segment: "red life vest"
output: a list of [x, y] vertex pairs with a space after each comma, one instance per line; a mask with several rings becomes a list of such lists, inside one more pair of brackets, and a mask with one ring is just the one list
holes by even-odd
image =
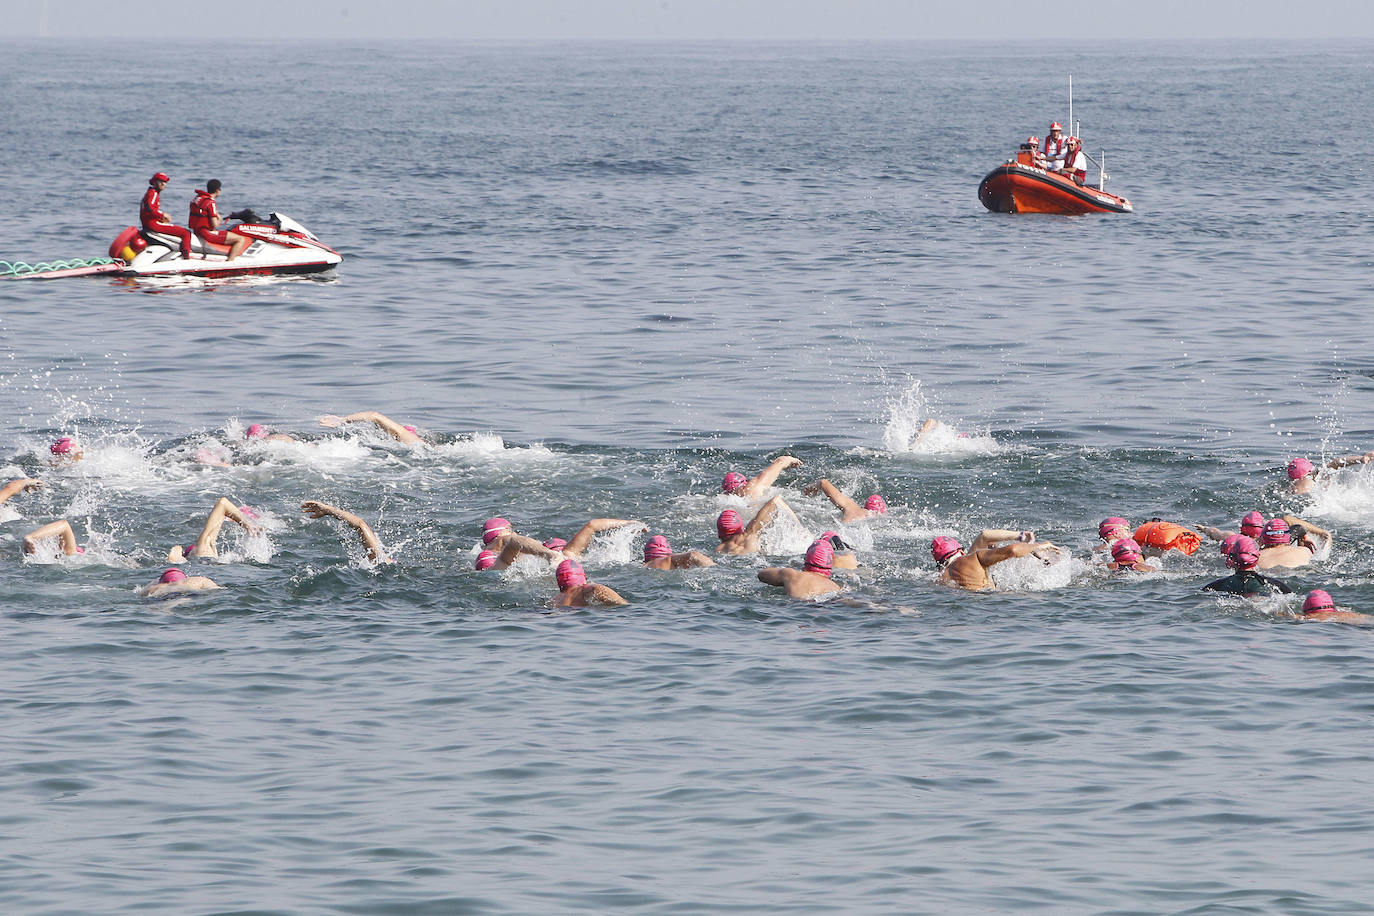
[[164, 224], [171, 221], [163, 218], [160, 208], [160, 194], [154, 187], [149, 187], [141, 201], [140, 210], [140, 221], [144, 228], [148, 229], [159, 224]]
[[188, 225], [191, 230], [198, 233], [214, 229], [213, 220], [219, 217], [215, 200], [207, 191], [196, 189], [196, 196], [191, 203], [188, 221]]

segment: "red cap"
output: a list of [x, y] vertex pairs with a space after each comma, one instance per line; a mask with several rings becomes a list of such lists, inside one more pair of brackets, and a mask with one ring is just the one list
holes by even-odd
[[169, 176], [163, 172], [157, 172], [150, 178], [149, 182], [150, 186], [155, 182], [159, 181], [166, 182], [170, 182]]

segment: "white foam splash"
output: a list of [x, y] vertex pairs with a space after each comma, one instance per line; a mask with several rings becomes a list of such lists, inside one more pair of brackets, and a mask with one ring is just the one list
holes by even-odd
[[1318, 475], [1316, 488], [1308, 495], [1312, 503], [1303, 512], [1317, 518], [1350, 524], [1374, 525], [1374, 473], [1368, 463], [1335, 471], [1328, 469]]
[[1042, 560], [1032, 556], [1009, 559], [993, 566], [988, 570], [998, 590], [1030, 591], [1042, 591], [1065, 587], [1070, 584], [1075, 575], [1085, 570], [1085, 564], [1075, 561], [1065, 552], [1062, 558], [1047, 564]]
[[933, 407], [923, 392], [921, 383], [918, 379], [904, 391], [888, 403], [888, 416], [883, 435], [883, 446], [889, 453], [952, 456], [999, 454], [1003, 449], [989, 434], [975, 435], [961, 432], [945, 422], [935, 420], [935, 426], [921, 437], [919, 442], [914, 441], [928, 419], [932, 419]]

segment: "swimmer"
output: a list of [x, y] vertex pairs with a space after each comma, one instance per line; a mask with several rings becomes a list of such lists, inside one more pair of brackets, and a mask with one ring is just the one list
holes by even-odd
[[773, 461], [768, 467], [753, 478], [745, 478], [743, 474], [732, 470], [725, 475], [722, 484], [723, 493], [749, 498], [760, 497], [774, 483], [782, 471], [803, 464], [798, 458], [788, 455], [783, 455]]
[[560, 552], [549, 548], [532, 538], [514, 532], [510, 522], [504, 518], [496, 517], [485, 520], [483, 527], [482, 538], [484, 547], [496, 557], [490, 565], [478, 566], [479, 569], [490, 569], [503, 570], [512, 565], [522, 554], [536, 556], [552, 562], [562, 559], [564, 555]]
[[[960, 543], [953, 537], [941, 536], [934, 539], [931, 546], [932, 555], [941, 569], [940, 582], [970, 590], [986, 590], [996, 588], [988, 571], [995, 564], [1019, 557], [1034, 556], [1047, 565], [1064, 556], [1063, 550], [1052, 543], [1035, 541], [1033, 532], [996, 529], [985, 529], [974, 542], [971, 550], [966, 553]], [[1002, 543], [1009, 540], [1015, 543]]]
[[72, 463], [82, 460], [85, 454], [72, 437], [61, 437], [50, 444], [49, 450], [54, 463]]
[[841, 587], [831, 581], [833, 566], [833, 549], [828, 539], [816, 539], [807, 550], [802, 570], [780, 567], [765, 568], [757, 573], [758, 580], [765, 584], [784, 588], [790, 598], [806, 599], [841, 591]]
[[298, 441], [295, 437], [285, 433], [271, 432], [261, 424], [255, 423], [248, 426], [245, 432], [245, 439], [269, 442], [277, 441], [286, 442], [294, 442]]
[[1108, 517], [1099, 524], [1098, 535], [1101, 542], [1092, 548], [1093, 552], [1111, 549], [1112, 545], [1122, 538], [1132, 538], [1132, 530], [1127, 519], [1120, 517]]
[[41, 480], [29, 478], [13, 479], [0, 489], [0, 506], [19, 494], [43, 487]]
[[344, 423], [359, 422], [370, 422], [401, 444], [410, 445], [422, 444], [423, 440], [417, 435], [416, 427], [400, 424], [376, 411], [363, 411], [346, 416], [326, 415], [319, 418], [320, 425], [331, 428], [340, 428]]
[[394, 561], [385, 552], [379, 540], [369, 525], [359, 517], [336, 507], [315, 501], [304, 501], [300, 507], [313, 519], [331, 517], [339, 520], [352, 527], [359, 536], [368, 553], [369, 559], [375, 564], [390, 563]]
[[[1238, 534], [1257, 540], [1261, 537], [1266, 521], [1264, 515], [1257, 510], [1252, 510], [1244, 515], [1240, 521], [1239, 532], [1230, 531], [1211, 526], [1199, 525], [1198, 530], [1214, 540], [1222, 541], [1231, 536]], [[1224, 548], [1222, 553], [1227, 553]]]
[[141, 588], [137, 594], [144, 597], [170, 597], [195, 591], [218, 589], [222, 587], [208, 577], [200, 576], [188, 576], [179, 569], [171, 568], [165, 571], [157, 581]]
[[[1291, 482], [1291, 492], [1297, 495], [1307, 494], [1315, 488], [1317, 475], [1323, 470], [1315, 467], [1309, 459], [1299, 457], [1290, 461], [1287, 467], [1287, 475]], [[1343, 456], [1327, 461], [1323, 469], [1337, 469], [1358, 464], [1366, 464], [1374, 459], [1374, 450], [1363, 454]]]
[[823, 540], [829, 542], [833, 550], [832, 569], [844, 569], [848, 570], [857, 569], [860, 565], [856, 556], [849, 545], [838, 536], [837, 532], [827, 531], [818, 536], [818, 540]]
[[570, 558], [562, 561], [557, 568], [555, 574], [559, 589], [559, 593], [554, 602], [555, 607], [583, 607], [594, 603], [603, 605], [614, 606], [628, 605], [628, 601], [608, 586], [588, 582], [582, 565], [575, 559]]
[[644, 568], [666, 570], [715, 566], [715, 562], [703, 553], [694, 550], [681, 553], [674, 553], [666, 537], [662, 535], [653, 535], [646, 543], [643, 549]]
[[224, 497], [220, 497], [212, 509], [199, 536], [195, 542], [184, 547], [177, 545], [169, 550], [167, 557], [168, 563], [179, 564], [193, 558], [211, 558], [218, 557], [217, 545], [222, 526], [226, 518], [238, 524], [250, 535], [260, 533], [262, 529], [248, 520], [246, 511]]
[[1341, 622], [1367, 625], [1374, 621], [1374, 617], [1362, 613], [1337, 609], [1331, 595], [1323, 589], [1313, 589], [1305, 598], [1300, 619], [1306, 621]]
[[494, 551], [483, 548], [478, 554], [474, 562], [475, 570], [482, 571], [493, 568], [497, 564], [498, 554]]
[[1285, 582], [1262, 575], [1254, 570], [1259, 562], [1260, 547], [1253, 539], [1242, 535], [1237, 537], [1227, 557], [1227, 565], [1235, 570], [1233, 574], [1203, 586], [1203, 591], [1215, 591], [1250, 598], [1257, 598], [1276, 593], [1290, 594], [1292, 590]]
[[23, 537], [23, 553], [28, 554], [35, 554], [40, 543], [50, 538], [59, 538], [62, 553], [67, 556], [72, 556], [85, 552], [77, 543], [74, 532], [67, 520], [63, 519], [43, 526], [31, 532]]
[[869, 496], [864, 506], [860, 506], [852, 499], [844, 494], [827, 479], [823, 478], [801, 488], [804, 495], [813, 496], [821, 492], [842, 512], [841, 523], [847, 524], [887, 513], [887, 506], [883, 498], [877, 494]]
[[1154, 572], [1154, 568], [1145, 562], [1139, 546], [1132, 538], [1124, 537], [1115, 541], [1110, 547], [1112, 560], [1106, 564], [1107, 568], [1114, 571], [1132, 570], [1142, 572]]
[[748, 524], [744, 524], [738, 512], [729, 509], [722, 512], [716, 522], [717, 534], [721, 542], [716, 548], [716, 552], [737, 555], [753, 554], [760, 551], [762, 530], [778, 512], [783, 512], [800, 526], [795, 514], [780, 496], [774, 496], [764, 503]]
[[1317, 553], [1330, 547], [1333, 539], [1330, 532], [1292, 515], [1286, 515], [1281, 517], [1270, 519], [1265, 525], [1260, 538], [1261, 549], [1257, 569], [1268, 569], [1276, 567], [1294, 568], [1308, 565]]

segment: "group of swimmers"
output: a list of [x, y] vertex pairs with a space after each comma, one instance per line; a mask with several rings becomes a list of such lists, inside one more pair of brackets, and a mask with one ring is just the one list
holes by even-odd
[[[1259, 511], [1244, 515], [1236, 532], [1200, 524], [1199, 531], [1218, 542], [1232, 574], [1202, 587], [1206, 590], [1246, 597], [1292, 593], [1288, 585], [1259, 571], [1277, 568], [1297, 568], [1330, 551], [1332, 533], [1291, 514], [1267, 519]], [[485, 520], [475, 566], [478, 571], [506, 569], [528, 556], [550, 564], [558, 590], [554, 606], [622, 605], [628, 602], [611, 587], [589, 581], [580, 560], [598, 533], [630, 525], [650, 533], [641, 521], [593, 517], [567, 541], [557, 537], [543, 541], [517, 533], [508, 519], [495, 517]], [[1066, 550], [1023, 530], [984, 529], [967, 549], [952, 536], [936, 536], [929, 546], [942, 583], [971, 591], [994, 588], [992, 568], [1008, 560], [1031, 557], [1050, 565], [1068, 557]], [[759, 503], [747, 523], [738, 509], [726, 508], [716, 518], [717, 555], [761, 554], [764, 530], [783, 517], [800, 530], [803, 525], [780, 494], [764, 498], [782, 474], [803, 464], [797, 457], [783, 454], [751, 478], [733, 469], [722, 478], [721, 493]], [[1158, 570], [1144, 559], [1174, 551], [1191, 555], [1201, 543], [1201, 536], [1190, 528], [1154, 519], [1133, 530], [1123, 517], [1110, 517], [1099, 525], [1097, 551], [1107, 551], [1106, 569], [1125, 574]], [[172, 566], [139, 593], [160, 597], [220, 587], [207, 576], [190, 576], [177, 567], [189, 560], [218, 557], [217, 543], [223, 524], [230, 520], [251, 534], [260, 530], [253, 510], [221, 497], [213, 506], [196, 541], [172, 547], [166, 556]], [[860, 564], [852, 548], [834, 531], [825, 531], [810, 542], [800, 567], [769, 567], [758, 571], [757, 578], [795, 598], [814, 599], [844, 590], [832, 577], [836, 569], [857, 569]], [[838, 525], [859, 525], [888, 513], [883, 496], [871, 494], [862, 505], [824, 478], [800, 487], [805, 496], [825, 496], [838, 512]], [[372, 564], [393, 562], [367, 521], [344, 509], [309, 499], [300, 506], [309, 518], [333, 518], [355, 531]], [[643, 565], [650, 570], [676, 570], [717, 565], [707, 554], [694, 550], [675, 552], [665, 535], [653, 534], [643, 546]], [[374, 411], [320, 417], [320, 425], [334, 429], [350, 423], [367, 423], [404, 446], [424, 443], [417, 430]], [[1374, 460], [1374, 452], [1331, 459], [1320, 469], [1302, 457], [1289, 462], [1288, 473], [1294, 494], [1310, 493], [1320, 473]], [[63, 554], [74, 555], [82, 550], [68, 521], [58, 519], [23, 536], [24, 550], [33, 554], [44, 541], [55, 540]], [[1374, 618], [1336, 607], [1328, 591], [1316, 588], [1305, 598], [1304, 618], [1362, 623]], [[82, 449], [71, 437], [62, 437], [49, 446], [54, 462], [81, 461]], [[0, 503], [42, 485], [38, 479], [21, 478], [0, 487]], [[250, 440], [297, 441], [294, 437], [253, 423], [244, 434]], [[917, 444], [939, 425], [928, 419], [916, 437]], [[224, 464], [198, 453], [196, 461]]]

